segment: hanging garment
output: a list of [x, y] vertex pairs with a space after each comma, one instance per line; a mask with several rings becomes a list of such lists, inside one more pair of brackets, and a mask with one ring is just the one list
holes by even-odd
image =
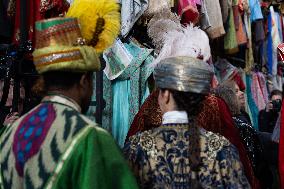
[[280, 41], [283, 42], [283, 36], [282, 27], [283, 21], [282, 23], [281, 17], [278, 12], [275, 12], [275, 16], [277, 21], [278, 30]]
[[181, 18], [181, 22], [184, 24], [188, 24], [193, 23], [194, 25], [198, 23], [199, 19], [199, 13], [196, 4], [196, 0], [178, 0], [178, 14]]
[[148, 6], [149, 1], [147, 0], [122, 0], [121, 3], [121, 35], [125, 37], [129, 32], [135, 23], [141, 16], [144, 13]]
[[267, 85], [267, 80], [265, 76], [262, 72], [258, 72], [256, 73], [258, 77], [259, 84], [262, 94], [265, 104], [267, 104], [269, 101], [269, 95]]
[[41, 0], [40, 3], [40, 9], [39, 9], [41, 14], [46, 18], [48, 17], [52, 17], [59, 16], [59, 14], [63, 13], [67, 10], [68, 10], [70, 4], [66, 1], [68, 0]]
[[112, 81], [111, 88], [113, 97], [112, 98], [112, 125], [111, 129], [114, 137], [120, 146], [122, 147], [124, 143], [129, 127], [143, 102], [149, 94], [149, 91], [147, 81], [153, 70], [153, 67], [149, 66], [153, 61], [153, 57], [150, 55], [153, 50], [139, 47], [131, 41], [128, 45], [127, 43], [124, 44], [126, 48], [134, 58], [126, 69], [116, 79]]
[[[165, 9], [170, 9], [171, 5], [171, 1], [173, 0], [158, 0], [160, 1], [154, 0], [148, 0], [148, 6], [144, 14], [147, 17], [151, 17], [155, 14], [160, 12], [164, 9], [167, 8]], [[121, 1], [123, 0], [119, 0]]]
[[238, 45], [242, 45], [247, 43], [247, 36], [244, 26], [244, 22], [243, 24], [242, 18], [239, 11], [239, 7], [238, 6], [234, 6], [234, 15], [235, 19], [236, 33], [237, 41]]
[[[234, 146], [230, 144], [228, 140], [221, 136], [200, 128], [196, 131], [192, 130], [194, 122], [185, 123], [182, 121], [187, 119], [187, 115], [185, 112], [185, 117], [181, 117], [183, 114], [176, 112], [167, 112], [163, 117], [163, 123], [160, 127], [137, 134], [131, 137], [124, 147], [124, 153], [129, 162], [130, 166], [135, 174], [141, 188], [169, 188], [231, 188], [251, 188], [245, 176], [237, 154], [237, 150]], [[197, 159], [196, 155], [200, 153], [200, 162], [197, 171], [189, 159]], [[166, 115], [178, 120], [174, 123], [167, 120]], [[199, 153], [194, 151], [197, 146]], [[182, 115], [177, 118], [177, 113]], [[227, 150], [231, 151], [229, 156]], [[198, 134], [198, 138], [194, 136]]]
[[220, 4], [219, 1], [220, 0], [204, 0], [204, 1], [208, 15], [210, 25], [212, 26], [205, 30], [206, 31], [211, 39], [214, 39], [222, 36], [225, 34], [225, 30], [224, 30], [222, 17]]
[[158, 104], [158, 100], [159, 90], [155, 90], [149, 95], [139, 110], [134, 119], [128, 132], [126, 139], [126, 141], [128, 140], [130, 136], [135, 135], [136, 133], [152, 129], [152, 128], [159, 127], [162, 122], [162, 118], [161, 116], [162, 114]]
[[238, 72], [239, 72], [238, 69], [231, 64], [225, 59], [219, 59], [214, 63], [216, 74], [220, 83], [224, 83], [223, 82], [232, 80], [235, 81], [238, 86], [239, 86], [240, 90], [245, 90], [245, 85], [243, 80]]
[[253, 37], [254, 37], [253, 41], [255, 42], [254, 44], [254, 48], [255, 62], [257, 62], [260, 71], [264, 63], [263, 59], [264, 53], [263, 54], [264, 50], [263, 49], [265, 37], [264, 31], [263, 20], [257, 20], [252, 23], [253, 33], [254, 34]]
[[252, 90], [251, 91], [252, 85], [252, 76], [250, 75], [246, 75], [246, 87], [247, 103], [250, 110], [250, 114], [251, 112], [250, 118], [252, 122], [252, 126], [257, 130], [258, 130], [258, 116], [259, 110], [254, 100]]
[[200, 26], [202, 30], [206, 30], [212, 26], [210, 22], [209, 16], [206, 6], [205, 1], [202, 0], [201, 4], [200, 17], [200, 25], [202, 26]]
[[[234, 22], [233, 8], [231, 6], [228, 21], [227, 25], [228, 25], [226, 29], [226, 33], [224, 39], [224, 47], [225, 53], [229, 54], [233, 54], [237, 52], [238, 52], [238, 45], [236, 33], [236, 30]], [[238, 5], [236, 3], [232, 5], [234, 6]]]
[[[112, 106], [113, 98], [111, 82], [106, 76], [104, 73], [103, 78], [103, 97], [105, 105], [102, 112], [102, 124], [99, 126], [106, 130], [110, 133], [112, 132]], [[87, 113], [88, 119], [89, 117], [92, 121], [96, 122], [96, 116], [95, 118], [96, 108], [96, 103], [92, 103]], [[96, 102], [97, 89], [96, 88], [96, 75], [94, 75], [93, 78], [93, 91], [92, 102]]]
[[[33, 0], [35, 1], [30, 1], [27, 5], [27, 10], [25, 10], [27, 14], [27, 23], [26, 27], [28, 32], [28, 39], [26, 40], [30, 40], [34, 42], [35, 35], [34, 30], [35, 32], [34, 24], [36, 21], [44, 19], [53, 17], [58, 16], [68, 10], [69, 6], [69, 4], [64, 0]], [[21, 15], [23, 10], [20, 6], [20, 0], [11, 0], [11, 14], [14, 14], [15, 23], [14, 30], [13, 39], [13, 43], [18, 44], [19, 44], [20, 40], [21, 33], [20, 28]], [[13, 9], [15, 6], [15, 14], [13, 13]]]
[[228, 20], [230, 8], [230, 4], [229, 4], [228, 0], [220, 0], [220, 2], [219, 0], [220, 4], [222, 16], [223, 23], [226, 24]]
[[6, 0], [5, 1], [1, 1], [0, 4], [0, 24], [1, 26], [5, 26], [6, 27], [1, 27], [0, 30], [0, 36], [5, 37], [10, 39], [11, 38], [12, 30], [12, 25], [11, 18], [8, 16], [7, 11], [8, 6], [9, 2]]
[[224, 59], [218, 58], [218, 60], [214, 63], [216, 74], [218, 78], [220, 83], [221, 83], [230, 79], [237, 73], [237, 68], [232, 65], [228, 60]]
[[276, 75], [272, 77], [273, 89], [276, 89], [282, 91], [283, 83], [283, 79], [280, 75]]
[[278, 65], [277, 56], [277, 48], [280, 43], [281, 43], [280, 38], [280, 36], [278, 30], [278, 25], [276, 13], [275, 14], [274, 9], [272, 5], [270, 8], [270, 13], [268, 17], [268, 31], [269, 29], [268, 38], [268, 48], [267, 46], [268, 61], [269, 73], [273, 75], [273, 76], [277, 74], [277, 63]]
[[246, 52], [246, 63], [245, 70], [246, 72], [250, 72], [253, 69], [254, 65], [254, 61], [252, 45], [252, 35], [251, 30], [252, 30], [250, 18], [250, 13], [249, 6], [243, 6], [246, 7], [246, 8], [244, 12], [244, 19], [245, 29], [247, 33], [248, 40]]
[[76, 102], [69, 98], [59, 95], [46, 96], [40, 104], [24, 116], [19, 119], [15, 124], [9, 127], [1, 134], [0, 142], [1, 148], [0, 165], [0, 188], [11, 188], [16, 189], [27, 188], [31, 189], [36, 188], [41, 188], [66, 189], [72, 187], [81, 189], [98, 188], [123, 188], [127, 189], [138, 188], [135, 180], [112, 137], [105, 131], [98, 127], [98, 125], [90, 120], [80, 113], [80, 107]]
[[263, 95], [260, 85], [258, 75], [258, 74], [254, 72], [250, 75], [252, 75], [252, 79], [251, 90], [252, 96], [255, 103], [258, 108], [258, 110], [262, 110], [265, 109], [266, 105], [266, 102]]
[[259, 19], [263, 19], [263, 17], [261, 9], [259, 0], [249, 0], [249, 5], [251, 14], [250, 18], [251, 16], [251, 20], [252, 22]]

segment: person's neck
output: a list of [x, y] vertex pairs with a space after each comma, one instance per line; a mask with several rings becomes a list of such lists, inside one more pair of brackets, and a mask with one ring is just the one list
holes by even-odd
[[71, 91], [67, 90], [49, 90], [48, 93], [48, 95], [56, 95], [66, 97], [67, 99], [71, 99], [71, 101], [75, 101], [78, 105], [80, 105], [80, 101], [78, 97], [76, 96], [78, 95], [73, 95], [75, 94]]

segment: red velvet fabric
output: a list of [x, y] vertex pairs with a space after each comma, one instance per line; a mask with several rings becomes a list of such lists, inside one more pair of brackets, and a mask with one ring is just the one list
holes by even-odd
[[284, 113], [284, 101], [282, 102], [281, 119], [280, 135], [279, 146], [279, 169], [280, 181], [281, 189], [284, 189], [284, 115], [283, 117]]
[[184, 24], [188, 24], [190, 23], [197, 24], [199, 20], [199, 13], [197, 9], [196, 2], [195, 0], [179, 0], [178, 3], [178, 15], [181, 16], [181, 22]]
[[154, 91], [150, 94], [150, 95], [145, 101], [141, 107], [138, 113], [135, 117], [129, 130], [126, 138], [126, 142], [130, 136], [134, 135], [138, 132], [149, 130], [153, 128], [158, 127], [160, 126], [162, 122], [162, 118], [161, 111], [159, 107], [157, 99], [158, 99], [159, 91], [158, 90]]
[[[35, 22], [39, 20], [55, 17], [57, 17], [61, 14], [67, 11], [69, 7], [69, 3], [64, 0], [31, 0], [27, 5], [27, 17], [28, 39], [35, 43]], [[13, 43], [15, 44], [19, 44], [20, 42], [20, 37], [21, 35], [20, 30], [21, 22], [20, 24], [21, 17], [21, 13], [22, 9], [20, 6], [20, 0], [14, 0], [16, 1], [15, 14], [15, 23], [14, 28]]]
[[239, 87], [241, 91], [244, 91], [246, 87], [240, 75], [238, 73], [234, 75], [233, 79]]

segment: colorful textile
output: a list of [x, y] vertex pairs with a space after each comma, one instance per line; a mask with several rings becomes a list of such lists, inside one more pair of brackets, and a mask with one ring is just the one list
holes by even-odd
[[277, 63], [278, 65], [277, 56], [277, 48], [280, 43], [281, 43], [278, 28], [277, 14], [274, 10], [273, 6], [270, 6], [270, 12], [268, 18], [268, 44], [267, 51], [268, 63], [269, 73], [273, 75], [273, 76], [277, 75]]
[[226, 29], [226, 33], [224, 39], [224, 50], [225, 50], [227, 54], [233, 54], [237, 52], [238, 52], [238, 45], [236, 33], [236, 30], [234, 22], [234, 18], [232, 6], [229, 12], [228, 25]]
[[267, 85], [267, 80], [265, 76], [262, 72], [257, 72], [259, 84], [262, 94], [265, 104], [267, 104], [269, 100], [269, 95]]
[[153, 128], [158, 127], [161, 125], [162, 121], [161, 111], [158, 104], [158, 100], [159, 90], [154, 90], [148, 97], [143, 104], [134, 118], [134, 119], [131, 125], [126, 138], [126, 142], [128, 140], [130, 136], [134, 135], [139, 132], [152, 129]]
[[43, 104], [40, 108], [36, 109], [27, 116], [26, 116], [18, 127], [15, 133], [15, 138], [13, 142], [13, 152], [15, 157], [16, 165], [16, 169], [19, 176], [23, 177], [23, 173], [25, 164], [30, 159], [36, 154], [38, 153], [40, 149], [42, 144], [46, 138], [47, 134], [49, 131], [56, 117], [56, 113], [54, 107], [50, 104]]
[[[186, 124], [177, 124], [166, 124], [154, 129], [137, 134], [131, 137], [129, 141], [124, 148], [124, 153], [130, 164], [136, 176], [141, 188], [169, 188], [173, 189], [182, 188], [197, 188], [195, 184], [199, 186], [198, 188], [251, 188], [244, 174], [242, 165], [240, 162], [237, 149], [232, 145], [223, 137], [204, 130], [199, 128], [199, 135], [198, 140], [193, 144], [189, 143], [189, 139], [193, 134], [190, 128], [192, 123]], [[192, 147], [199, 144], [200, 156], [201, 161], [198, 170], [193, 169], [188, 157], [196, 155], [189, 152]]]
[[252, 122], [252, 126], [257, 130], [258, 130], [258, 116], [259, 110], [254, 100], [252, 90], [251, 92], [252, 82], [252, 76], [250, 75], [246, 75], [246, 92], [245, 92], [247, 96], [247, 103], [250, 110], [251, 115], [250, 116]]
[[251, 13], [251, 20], [252, 22], [259, 19], [263, 19], [263, 17], [261, 9], [259, 0], [249, 0], [249, 5]]
[[239, 70], [238, 69], [225, 59], [218, 59], [214, 64], [216, 72], [215, 72], [218, 78], [220, 83], [224, 83], [223, 82], [232, 80], [235, 81], [238, 86], [239, 86], [240, 90], [245, 90], [245, 86], [244, 82], [241, 77], [239, 73], [238, 74]]
[[254, 72], [253, 74], [252, 72], [252, 77], [251, 92], [253, 99], [258, 109], [258, 110], [262, 110], [265, 109], [266, 105], [266, 102], [268, 101], [265, 101], [264, 96], [262, 92], [261, 86], [260, 86], [258, 74]]
[[248, 40], [244, 25], [243, 20], [242, 22], [242, 18], [239, 11], [239, 7], [235, 6], [233, 7], [237, 7], [233, 9], [237, 11], [233, 11], [235, 19], [236, 17], [237, 19], [235, 21], [236, 30], [236, 34], [238, 45], [242, 45], [247, 43]]
[[[69, 7], [69, 4], [64, 0], [36, 0], [29, 3], [27, 9], [27, 26], [26, 26], [28, 30], [28, 40], [34, 41], [35, 39], [35, 27], [34, 23], [39, 20], [41, 20], [47, 18], [59, 16], [61, 14], [67, 11]], [[9, 14], [15, 19], [15, 23], [13, 39], [13, 43], [18, 44], [20, 43], [20, 38], [21, 34], [20, 27], [21, 14], [22, 8], [21, 10], [20, 0], [10, 0], [9, 9]]]
[[[93, 47], [85, 45], [83, 41], [80, 42], [80, 38], [82, 41], [82, 37], [78, 21], [76, 18], [66, 18], [59, 17], [55, 18], [36, 22], [36, 48], [33, 54], [34, 63], [37, 71], [40, 73], [43, 73], [49, 71], [63, 71], [67, 70], [76, 72], [97, 71], [100, 69], [100, 63], [98, 55]], [[84, 44], [79, 44], [82, 42]], [[74, 44], [79, 43], [76, 45]]]
[[181, 18], [181, 22], [184, 24], [188, 24], [192, 23], [194, 24], [198, 23], [199, 19], [199, 13], [196, 4], [196, 0], [178, 0], [178, 14]]
[[132, 28], [135, 23], [145, 11], [148, 8], [149, 0], [120, 0], [121, 4], [121, 35], [125, 37], [129, 32]]
[[66, 11], [68, 9], [69, 5], [66, 0], [41, 0], [40, 3], [40, 9], [39, 9], [42, 14], [44, 14], [49, 11], [53, 11], [56, 12], [54, 11], [62, 12]]
[[224, 29], [220, 5], [219, 0], [204, 0], [209, 20], [210, 26], [206, 31], [211, 39], [214, 39], [222, 36], [225, 34], [225, 30]]
[[250, 18], [249, 14], [250, 14], [247, 10], [244, 14], [244, 19], [245, 29], [247, 33], [248, 40], [246, 52], [246, 63], [245, 70], [246, 72], [250, 72], [253, 69], [254, 65], [254, 61], [252, 45], [252, 38], [251, 25]]
[[[113, 95], [112, 108], [112, 133], [114, 137], [120, 146], [123, 146], [128, 130], [133, 120], [144, 100], [149, 94], [149, 92], [147, 84], [147, 80], [153, 71], [153, 69], [149, 65], [153, 62], [153, 57], [149, 54], [153, 51], [151, 49], [141, 48], [132, 42], [128, 44], [126, 43], [124, 44], [127, 50], [132, 54], [134, 58], [130, 64], [118, 78], [112, 82], [112, 91]], [[124, 94], [123, 96], [120, 94]]]
[[36, 189], [45, 188], [62, 189], [71, 187], [80, 189], [99, 188], [137, 188], [134, 178], [130, 172], [126, 163], [122, 157], [120, 152], [112, 138], [108, 133], [98, 127], [86, 117], [79, 113], [80, 108], [73, 100], [60, 96], [50, 96], [45, 98], [38, 106], [18, 120], [11, 126], [7, 128], [1, 136], [0, 141], [0, 188], [6, 189], [7, 188], [19, 189], [23, 188]]

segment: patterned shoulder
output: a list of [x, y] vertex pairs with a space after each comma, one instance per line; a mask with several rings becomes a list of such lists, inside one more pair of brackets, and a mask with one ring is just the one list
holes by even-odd
[[202, 129], [201, 132], [201, 136], [205, 137], [205, 139], [207, 146], [207, 154], [209, 158], [213, 158], [213, 159], [218, 155], [216, 154], [224, 149], [224, 148], [232, 146], [230, 142], [223, 136], [219, 134], [218, 134]]
[[152, 156], [156, 155], [155, 154], [156, 144], [155, 136], [153, 135], [155, 134], [153, 130], [147, 130], [149, 131], [145, 131], [132, 136], [129, 138], [130, 148], [132, 150], [140, 149], [147, 153], [147, 155]]
[[100, 125], [90, 119], [86, 116], [82, 114], [80, 114], [80, 116], [86, 123], [88, 127], [91, 127], [96, 128], [94, 129], [100, 132], [109, 133], [109, 132], [104, 129], [100, 127]]

